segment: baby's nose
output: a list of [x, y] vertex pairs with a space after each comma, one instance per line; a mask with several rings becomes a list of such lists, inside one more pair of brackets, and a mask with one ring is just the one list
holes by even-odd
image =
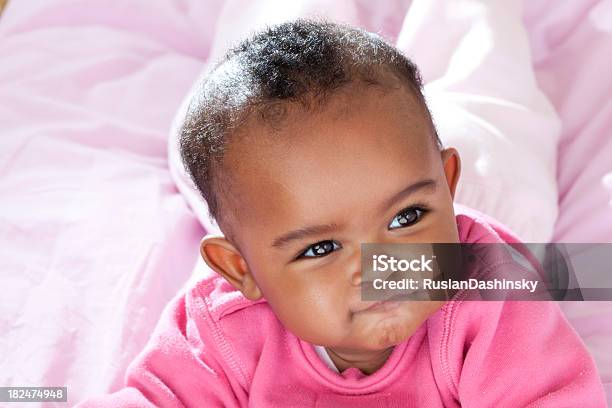
[[360, 251], [356, 251], [351, 256], [347, 265], [348, 271], [350, 275], [349, 278], [351, 285], [356, 286], [360, 286], [362, 281], [362, 274], [361, 255]]
[[351, 285], [356, 286], [360, 286], [362, 281], [362, 279], [361, 268], [359, 264], [359, 268], [355, 269], [352, 274], [351, 277]]

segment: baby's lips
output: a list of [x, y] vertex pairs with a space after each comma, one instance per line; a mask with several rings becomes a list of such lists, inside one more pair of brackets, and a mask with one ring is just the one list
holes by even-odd
[[374, 308], [382, 308], [385, 304], [390, 307], [393, 307], [402, 302], [401, 298], [404, 297], [401, 295], [392, 295], [384, 299], [372, 301], [361, 301], [357, 304], [355, 308], [352, 309], [353, 313], [357, 313], [365, 311]]
[[355, 308], [352, 309], [353, 313], [358, 313], [363, 312], [372, 308], [383, 302], [379, 301], [364, 301], [359, 305]]

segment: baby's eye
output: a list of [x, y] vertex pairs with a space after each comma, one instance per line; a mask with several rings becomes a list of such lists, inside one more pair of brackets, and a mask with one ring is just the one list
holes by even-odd
[[310, 246], [296, 258], [306, 258], [321, 257], [327, 255], [337, 249], [342, 247], [335, 241], [330, 240], [326, 240], [317, 243]]
[[390, 224], [389, 223], [388, 229], [393, 229], [405, 227], [410, 226], [418, 222], [428, 210], [424, 208], [418, 207], [410, 207], [403, 210], [395, 216]]

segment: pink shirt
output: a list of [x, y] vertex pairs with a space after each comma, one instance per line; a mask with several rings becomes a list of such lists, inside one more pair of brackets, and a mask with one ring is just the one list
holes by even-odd
[[[312, 345], [301, 340], [285, 329], [264, 300], [252, 301], [245, 298], [218, 275], [210, 274], [173, 300], [166, 308], [147, 346], [128, 368], [124, 388], [112, 394], [92, 398], [80, 403], [78, 407], [349, 407], [567, 407], [606, 407], [604, 391], [594, 364], [583, 343], [568, 323], [555, 302], [493, 302], [457, 301], [449, 302], [433, 315], [408, 339], [395, 347], [389, 358], [379, 370], [368, 376], [353, 367], [338, 374], [325, 364]], [[458, 205], [457, 223], [461, 242], [517, 242], [513, 235], [487, 217]]]

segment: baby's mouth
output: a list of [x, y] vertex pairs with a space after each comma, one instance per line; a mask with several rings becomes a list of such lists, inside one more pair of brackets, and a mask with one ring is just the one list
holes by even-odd
[[421, 289], [415, 289], [401, 292], [395, 291], [389, 291], [381, 293], [377, 291], [372, 290], [372, 285], [362, 281], [361, 298], [366, 297], [378, 299], [369, 301], [361, 300], [355, 307], [350, 310], [352, 314], [370, 311], [382, 311], [391, 310], [396, 308], [403, 303], [414, 301], [427, 301], [434, 300], [428, 290]]
[[380, 300], [374, 301], [362, 301], [353, 311], [353, 313], [359, 313], [369, 311], [378, 311], [391, 310], [397, 307], [407, 300], [401, 300], [402, 295], [395, 295], [388, 298]]

